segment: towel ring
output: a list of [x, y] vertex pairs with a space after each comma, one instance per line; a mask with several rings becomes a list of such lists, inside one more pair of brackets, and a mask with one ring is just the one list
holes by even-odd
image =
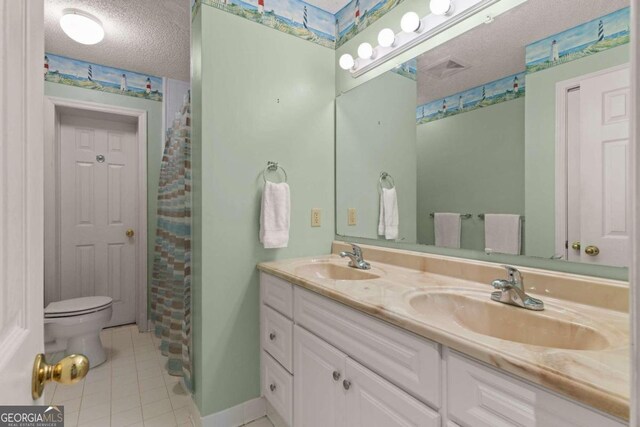
[[267, 182], [266, 173], [269, 172], [274, 172], [278, 170], [279, 169], [281, 169], [284, 175], [284, 180], [285, 184], [288, 180], [288, 177], [285, 169], [281, 166], [279, 166], [278, 162], [268, 161], [266, 167], [263, 171], [263, 172], [262, 176], [265, 183]]
[[385, 173], [384, 171], [380, 173], [379, 182], [379, 191], [382, 192], [383, 186], [383, 181], [385, 181], [389, 182], [390, 186], [389, 188], [394, 188], [395, 184], [392, 176], [386, 172]]

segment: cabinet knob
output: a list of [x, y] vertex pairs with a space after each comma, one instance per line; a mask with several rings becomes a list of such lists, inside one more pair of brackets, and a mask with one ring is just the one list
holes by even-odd
[[581, 243], [578, 241], [572, 243], [571, 248], [574, 250], [580, 250], [581, 248]]
[[271, 383], [273, 384], [270, 384], [269, 389], [270, 387], [271, 392], [274, 392], [276, 389], [277, 388], [275, 384]]
[[340, 372], [336, 371], [333, 372], [333, 377], [334, 381], [338, 381], [339, 380], [341, 376]]
[[592, 246], [587, 246], [585, 249], [585, 253], [588, 255], [593, 256], [597, 256], [600, 252], [599, 248], [596, 246], [590, 245]]
[[276, 335], [275, 332], [271, 332], [269, 335], [269, 339], [272, 341], [276, 339]]
[[351, 385], [351, 382], [347, 380], [344, 380], [343, 382], [343, 386], [345, 390], [349, 390]]

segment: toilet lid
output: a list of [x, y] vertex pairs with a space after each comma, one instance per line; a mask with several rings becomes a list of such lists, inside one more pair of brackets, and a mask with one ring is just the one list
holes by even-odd
[[97, 311], [106, 308], [112, 304], [112, 298], [103, 296], [95, 296], [91, 297], [85, 297], [69, 299], [60, 301], [52, 302], [45, 308], [44, 313], [45, 317], [57, 317], [71, 315], [78, 315]]

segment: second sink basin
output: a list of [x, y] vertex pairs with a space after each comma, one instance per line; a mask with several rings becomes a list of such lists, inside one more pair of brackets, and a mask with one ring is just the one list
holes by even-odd
[[360, 270], [355, 268], [328, 263], [321, 263], [310, 263], [296, 268], [295, 273], [300, 276], [307, 276], [320, 279], [341, 280], [366, 280], [378, 278], [380, 276], [365, 270]]
[[545, 347], [574, 350], [601, 350], [610, 346], [608, 340], [598, 331], [561, 311], [547, 307], [544, 312], [537, 312], [491, 301], [488, 295], [472, 295], [450, 291], [438, 291], [415, 294], [408, 301], [413, 309], [426, 315], [444, 317], [446, 321], [454, 321], [462, 327], [473, 332], [504, 340]]

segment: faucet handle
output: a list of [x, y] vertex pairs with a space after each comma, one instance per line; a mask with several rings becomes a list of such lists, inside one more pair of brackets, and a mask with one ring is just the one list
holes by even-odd
[[357, 245], [353, 243], [351, 243], [351, 244], [353, 250], [353, 254], [359, 258], [362, 258], [362, 248]]
[[506, 269], [509, 280], [517, 284], [522, 284], [523, 280], [521, 272], [516, 268], [512, 266], [508, 265], [502, 265], [502, 267]]

